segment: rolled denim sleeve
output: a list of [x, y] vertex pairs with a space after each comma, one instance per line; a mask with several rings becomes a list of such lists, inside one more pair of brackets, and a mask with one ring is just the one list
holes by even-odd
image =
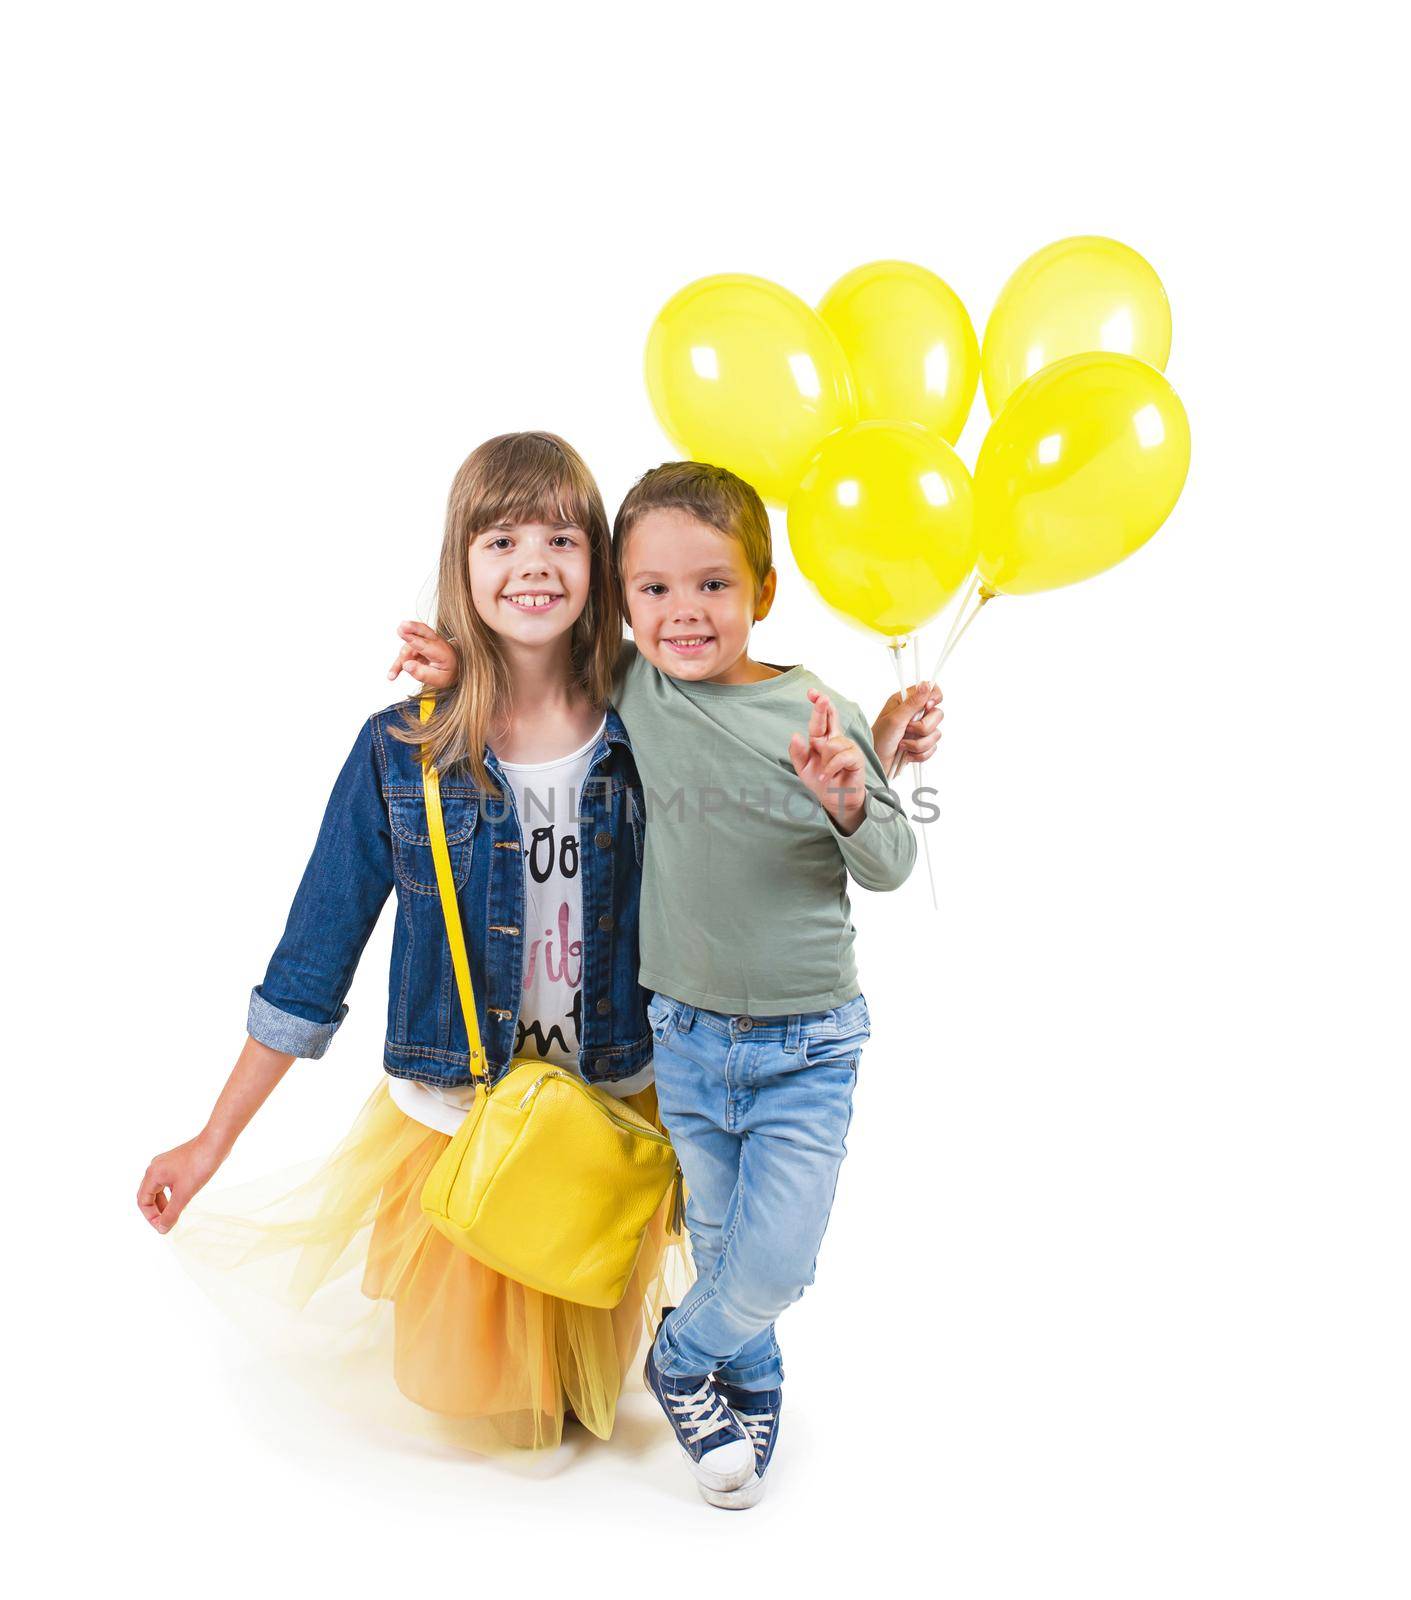
[[347, 1013], [345, 999], [360, 958], [394, 882], [391, 836], [382, 791], [381, 735], [374, 718], [364, 726], [333, 788], [313, 851], [292, 904], [282, 938], [273, 955], [262, 983], [252, 991], [247, 1020], [248, 1034], [270, 1048], [310, 1059], [321, 1058]]
[[306, 1059], [319, 1059], [324, 1055], [333, 1037], [348, 1011], [347, 1004], [340, 1005], [332, 1021], [325, 1023], [311, 1021], [278, 1008], [265, 999], [258, 986], [251, 991], [246, 1028], [250, 1036], [271, 1049]]
[[858, 744], [864, 754], [867, 796], [862, 820], [851, 836], [838, 835], [837, 842], [850, 876], [862, 887], [876, 891], [895, 890], [908, 878], [918, 853], [915, 836], [895, 792], [888, 786], [886, 775], [872, 743], [871, 732], [859, 708], [834, 695], [844, 732]]

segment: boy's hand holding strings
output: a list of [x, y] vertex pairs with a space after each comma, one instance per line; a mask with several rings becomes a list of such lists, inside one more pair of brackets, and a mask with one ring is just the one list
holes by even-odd
[[891, 775], [904, 763], [923, 764], [937, 748], [941, 735], [940, 724], [944, 717], [940, 688], [923, 679], [902, 693], [894, 692], [885, 703], [872, 728], [873, 744], [884, 771]]

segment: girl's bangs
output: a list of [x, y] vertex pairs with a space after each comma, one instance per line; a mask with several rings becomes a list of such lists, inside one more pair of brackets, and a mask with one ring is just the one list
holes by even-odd
[[523, 462], [516, 463], [517, 469], [494, 475], [497, 480], [486, 483], [474, 511], [470, 530], [474, 535], [500, 523], [517, 524], [573, 525], [591, 533], [594, 525], [594, 500], [590, 486], [584, 483], [572, 464], [555, 449], [535, 465], [535, 470], [525, 472]]

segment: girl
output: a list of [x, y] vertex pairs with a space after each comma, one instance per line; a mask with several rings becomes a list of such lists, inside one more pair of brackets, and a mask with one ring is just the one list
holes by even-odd
[[569, 1409], [594, 1435], [608, 1437], [622, 1380], [667, 1292], [690, 1278], [679, 1239], [667, 1239], [666, 1202], [652, 1225], [626, 1298], [611, 1312], [563, 1302], [510, 1281], [458, 1250], [422, 1217], [419, 1191], [470, 1103], [468, 1050], [438, 898], [419, 773], [423, 756], [439, 767], [447, 838], [465, 926], [477, 1011], [492, 1081], [523, 1053], [575, 1069], [657, 1122], [645, 993], [636, 984], [643, 803], [625, 729], [606, 701], [622, 637], [622, 615], [602, 498], [582, 459], [556, 435], [527, 432], [489, 440], [467, 458], [452, 483], [439, 571], [438, 632], [459, 642], [463, 672], [422, 726], [414, 700], [386, 708], [365, 724], [337, 781], [282, 939], [249, 1005], [247, 1041], [203, 1131], [150, 1163], [137, 1194], [142, 1213], [160, 1234], [170, 1230], [296, 1058], [320, 1058], [340, 1025], [357, 961], [390, 891], [397, 893], [383, 1078], [347, 1137], [313, 1179], [254, 1220], [202, 1218], [194, 1243], [224, 1264], [274, 1261], [287, 1267], [283, 1288], [298, 1305], [329, 1300], [357, 1273], [363, 1298], [392, 1309], [394, 1381], [402, 1393], [430, 1411], [462, 1420], [461, 1436], [477, 1448], [556, 1445]]

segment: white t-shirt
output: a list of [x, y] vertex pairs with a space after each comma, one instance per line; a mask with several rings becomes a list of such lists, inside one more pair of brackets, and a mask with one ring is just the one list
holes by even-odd
[[[525, 878], [523, 978], [514, 1055], [535, 1057], [577, 1072], [580, 1051], [583, 965], [581, 868], [577, 818], [582, 787], [590, 766], [592, 752], [603, 731], [602, 725], [581, 748], [565, 756], [545, 763], [499, 763], [514, 795], [522, 835]], [[439, 1131], [455, 1133], [473, 1099], [474, 1086], [439, 1088], [393, 1077], [391, 1098], [407, 1115]], [[654, 1078], [650, 1062], [631, 1077], [601, 1086], [619, 1098], [645, 1088]]]

